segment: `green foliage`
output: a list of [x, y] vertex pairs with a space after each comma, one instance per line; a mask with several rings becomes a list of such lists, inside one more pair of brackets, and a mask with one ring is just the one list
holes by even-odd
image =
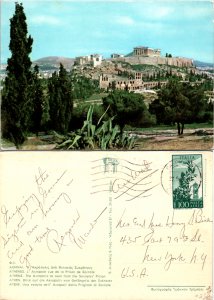
[[43, 97], [42, 107], [42, 111], [41, 126], [42, 130], [48, 131], [47, 130], [49, 127], [50, 117], [49, 110], [50, 112], [49, 100], [47, 96], [45, 97]]
[[41, 125], [43, 110], [43, 99], [44, 97], [43, 92], [43, 88], [41, 82], [41, 81], [39, 78], [39, 69], [37, 65], [34, 67], [33, 80], [33, 96], [32, 94], [33, 105], [32, 122], [31, 127], [30, 129], [34, 132], [38, 133], [41, 129]]
[[151, 114], [148, 110], [149, 109], [147, 109], [143, 111], [141, 119], [140, 118], [137, 125], [140, 127], [151, 127], [155, 125], [156, 125], [156, 116]]
[[143, 116], [146, 112], [148, 116], [150, 114], [149, 113], [145, 104], [144, 103], [144, 98], [142, 95], [128, 92], [126, 91], [116, 90], [112, 92], [107, 96], [108, 97], [103, 98], [103, 103], [105, 110], [108, 106], [110, 107], [108, 111], [109, 118], [114, 116], [114, 122], [120, 126], [121, 133], [123, 130], [125, 125], [132, 125], [137, 126], [141, 121], [142, 123]]
[[135, 139], [128, 136], [128, 134], [122, 134], [121, 136], [119, 125], [112, 125], [113, 117], [103, 122], [104, 113], [101, 117], [96, 125], [93, 124], [93, 115], [94, 107], [90, 106], [87, 113], [87, 117], [81, 129], [80, 129], [75, 132], [69, 133], [65, 140], [56, 147], [59, 149], [64, 149], [68, 150], [73, 149], [99, 149], [103, 150], [110, 149], [131, 149], [134, 147]]
[[113, 81], [110, 83], [109, 82], [109, 86], [108, 90], [115, 91], [116, 89], [116, 81], [115, 80]]
[[59, 74], [55, 73], [53, 75], [49, 80], [48, 88], [49, 90], [49, 101], [50, 109], [51, 129], [55, 130], [61, 133], [66, 134], [68, 131], [70, 124], [72, 113], [73, 106], [72, 89], [71, 83], [68, 76], [67, 72], [64, 68], [62, 64], [60, 64]]
[[135, 71], [143, 72], [145, 71], [154, 72], [158, 72], [156, 71], [160, 70], [159, 66], [154, 65], [140, 64], [133, 64], [132, 66], [131, 64], [131, 69]]
[[171, 79], [166, 86], [161, 89], [158, 94], [158, 99], [152, 102], [149, 109], [151, 113], [156, 115], [158, 125], [159, 124], [170, 124], [177, 123], [178, 130], [178, 134], [183, 134], [184, 123], [202, 122], [206, 122], [210, 111], [210, 107], [205, 96], [204, 91], [201, 87], [196, 85], [192, 86], [189, 84], [183, 84], [174, 79]]
[[195, 173], [195, 168], [192, 161], [188, 161], [187, 163], [186, 161], [187, 169], [185, 172], [181, 172], [181, 175], [179, 179], [179, 185], [173, 192], [173, 198], [176, 202], [176, 200], [183, 201], [190, 201], [191, 199], [191, 183], [195, 180], [193, 179], [197, 176]]
[[13, 16], [10, 20], [10, 41], [9, 48], [12, 54], [8, 60], [7, 71], [7, 75], [4, 88], [2, 95], [2, 107], [1, 105], [2, 113], [2, 129], [3, 137], [7, 138], [13, 142], [18, 146], [24, 142], [28, 130], [31, 122], [33, 107], [32, 96], [33, 90], [33, 76], [31, 70], [31, 61], [29, 55], [32, 50], [33, 39], [28, 34], [26, 18], [22, 4], [15, 3], [15, 12]]
[[213, 89], [213, 81], [211, 77], [210, 79], [206, 73], [196, 73], [196, 71], [191, 69], [187, 75], [186, 78], [188, 81], [196, 84], [202, 88], [207, 91], [212, 91]]
[[[84, 121], [87, 117], [87, 113], [91, 105], [90, 103], [80, 102], [77, 106], [73, 108], [72, 117], [70, 125], [70, 127], [72, 130], [80, 128], [83, 126]], [[93, 119], [94, 123], [97, 123], [100, 118], [103, 114], [104, 113], [104, 109], [102, 105], [93, 104]], [[105, 114], [104, 119], [105, 120], [107, 116]]]
[[189, 117], [188, 122], [192, 123], [193, 122], [201, 122], [205, 121], [203, 119], [204, 115], [207, 105], [207, 101], [205, 97], [204, 90], [199, 86], [200, 87], [195, 87], [188, 85], [184, 85], [183, 88], [183, 92], [189, 100], [191, 108], [191, 113]]
[[202, 84], [201, 85], [202, 88], [206, 91], [213, 91], [213, 82], [212, 78], [206, 78]]
[[73, 95], [73, 99], [76, 99], [85, 100], [95, 93], [99, 91], [99, 84], [98, 80], [94, 80], [87, 78], [88, 77], [78, 75], [73, 72], [72, 72], [70, 76], [70, 79], [72, 84], [73, 90], [72, 89]]
[[135, 77], [133, 73], [132, 73], [127, 70], [122, 70], [124, 71], [119, 71], [118, 74], [118, 76], [125, 77], [125, 78], [134, 79], [134, 77]]

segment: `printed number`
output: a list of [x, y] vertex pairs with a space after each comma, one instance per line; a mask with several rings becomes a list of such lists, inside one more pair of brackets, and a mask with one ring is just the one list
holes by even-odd
[[190, 207], [190, 203], [187, 201], [183, 201], [178, 203], [179, 208], [189, 208]]
[[193, 202], [185, 201], [180, 201], [182, 202], [178, 202], [177, 207], [180, 208], [202, 208], [203, 206], [203, 201], [191, 201]]

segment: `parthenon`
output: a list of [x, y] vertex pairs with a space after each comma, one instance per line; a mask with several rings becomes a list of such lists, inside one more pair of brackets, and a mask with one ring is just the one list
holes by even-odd
[[161, 54], [161, 50], [159, 49], [155, 49], [147, 47], [141, 46], [137, 47], [135, 47], [133, 51], [133, 55], [136, 56], [151, 56], [149, 57], [160, 56]]

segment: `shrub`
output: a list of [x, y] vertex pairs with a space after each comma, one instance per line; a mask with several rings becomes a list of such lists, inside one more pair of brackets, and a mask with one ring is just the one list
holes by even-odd
[[118, 125], [113, 126], [112, 122], [114, 117], [109, 118], [109, 119], [104, 121], [103, 119], [106, 114], [107, 109], [98, 121], [96, 126], [93, 123], [93, 116], [94, 106], [90, 106], [87, 113], [87, 117], [81, 129], [76, 130], [76, 131], [69, 134], [65, 137], [64, 141], [57, 146], [57, 149], [75, 150], [82, 149], [99, 149], [103, 150], [110, 149], [128, 149], [128, 150], [133, 148], [135, 144], [135, 138], [130, 136], [126, 133], [121, 134], [120, 129]]

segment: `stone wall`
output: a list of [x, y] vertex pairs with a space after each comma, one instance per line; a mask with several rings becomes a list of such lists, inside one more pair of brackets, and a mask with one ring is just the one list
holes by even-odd
[[115, 88], [119, 90], [125, 90], [125, 89], [129, 91], [135, 91], [139, 90], [140, 91], [145, 90], [152, 89], [159, 85], [161, 86], [161, 87], [166, 85], [167, 83], [167, 81], [159, 81], [161, 82], [155, 81], [144, 82], [143, 83], [142, 78], [138, 79], [130, 79], [113, 76], [114, 77], [102, 74], [100, 77], [99, 83], [99, 87], [106, 90], [109, 88], [111, 89], [112, 84], [114, 81], [115, 85]]
[[134, 64], [139, 64], [158, 65], [166, 65], [180, 67], [193, 67], [193, 60], [191, 59], [185, 58], [171, 57], [173, 58], [161, 57], [142, 57], [133, 56], [129, 57], [119, 58], [120, 61], [129, 62], [127, 63]]

